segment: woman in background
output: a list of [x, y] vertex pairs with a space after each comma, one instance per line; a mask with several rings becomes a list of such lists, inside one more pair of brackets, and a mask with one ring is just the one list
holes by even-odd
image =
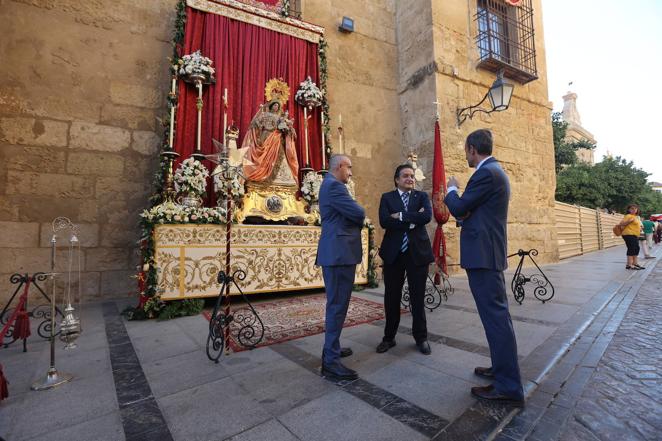
[[639, 209], [636, 204], [631, 204], [627, 206], [627, 213], [619, 224], [623, 229], [622, 236], [627, 248], [627, 260], [626, 269], [631, 270], [641, 270], [645, 268], [638, 264], [637, 259], [640, 249], [638, 240], [641, 230], [641, 222], [638, 215]]

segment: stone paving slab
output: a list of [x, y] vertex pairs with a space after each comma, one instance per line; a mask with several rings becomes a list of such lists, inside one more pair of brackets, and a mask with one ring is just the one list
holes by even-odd
[[[360, 373], [361, 381], [336, 385], [318, 377], [323, 334], [222, 357], [218, 365], [207, 360], [204, 352], [208, 322], [201, 316], [166, 321], [128, 322], [122, 319], [126, 337], [112, 351], [105, 334], [104, 315], [100, 304], [85, 305], [84, 328], [77, 351], [62, 351], [58, 341], [57, 362], [77, 376], [72, 383], [52, 391], [33, 393], [26, 388], [48, 368], [48, 343], [31, 338], [27, 354], [17, 348], [0, 349], [0, 359], [11, 382], [9, 399], [0, 403], [0, 436], [13, 441], [46, 436], [48, 427], [55, 427], [55, 438], [86, 439], [85, 434], [102, 431], [122, 435], [113, 439], [158, 439], [156, 432], [131, 432], [136, 419], [161, 415], [173, 439], [277, 439], [463, 439], [491, 432], [510, 410], [486, 405], [470, 398], [469, 387], [487, 383], [471, 374], [474, 366], [488, 364], [485, 337], [464, 275], [451, 278], [456, 291], [443, 306], [428, 314], [432, 356], [419, 354], [410, 335], [411, 317], [404, 313], [397, 339], [398, 345], [383, 355], [373, 351], [383, 336], [383, 321], [344, 329], [341, 344], [353, 347], [354, 355], [345, 362]], [[581, 326], [596, 319], [594, 311], [601, 309], [617, 288], [638, 274], [622, 270], [623, 250], [611, 249], [544, 267], [558, 290], [553, 300], [544, 305], [528, 296], [520, 306], [509, 296], [528, 389], [536, 388], [536, 380], [555, 359], [555, 353], [583, 330], [590, 335], [594, 328]], [[127, 385], [123, 378], [114, 382], [110, 367], [114, 351], [123, 356], [125, 347], [135, 351], [138, 366], [144, 373], [147, 394], [118, 411], [118, 397], [126, 396], [118, 389]], [[383, 289], [354, 293], [371, 301], [382, 302]], [[544, 410], [542, 390], [528, 401], [532, 410]], [[134, 300], [124, 298], [116, 303], [119, 310]], [[61, 402], [70, 407], [49, 413], [45, 409], [58, 408]], [[33, 409], [43, 422], [33, 423]], [[595, 350], [591, 363], [597, 364], [599, 358]]]

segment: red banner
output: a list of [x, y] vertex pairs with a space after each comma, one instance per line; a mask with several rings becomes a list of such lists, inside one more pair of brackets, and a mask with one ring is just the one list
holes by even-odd
[[435, 276], [435, 284], [440, 284], [440, 277], [438, 269], [447, 274], [446, 248], [445, 237], [443, 233], [443, 226], [448, 220], [450, 216], [449, 210], [443, 201], [446, 193], [446, 181], [439, 123], [436, 120], [435, 124], [434, 147], [433, 172], [432, 183], [432, 200], [434, 217], [437, 223], [433, 245], [433, 251], [437, 268]]
[[523, 0], [505, 0], [506, 3], [512, 6], [519, 6], [521, 4]]

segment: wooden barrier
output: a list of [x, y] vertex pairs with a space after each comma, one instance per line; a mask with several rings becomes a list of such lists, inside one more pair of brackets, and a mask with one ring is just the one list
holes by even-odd
[[612, 227], [621, 221], [623, 216], [619, 214], [610, 214], [584, 207], [563, 203], [556, 201], [555, 206], [556, 224], [559, 253], [559, 258], [563, 259], [615, 246], [622, 244], [622, 238], [613, 235]]

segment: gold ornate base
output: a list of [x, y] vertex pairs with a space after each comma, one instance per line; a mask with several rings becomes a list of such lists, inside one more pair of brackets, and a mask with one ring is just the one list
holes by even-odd
[[[324, 286], [321, 268], [315, 265], [317, 246], [321, 233], [321, 226], [266, 225], [232, 225], [231, 235], [232, 245], [231, 253], [232, 271], [240, 269], [246, 273], [246, 278], [238, 282], [245, 294], [283, 292], [320, 288]], [[210, 225], [178, 224], [174, 225], [157, 225], [154, 231], [155, 251], [155, 263], [157, 270], [158, 290], [163, 300], [210, 297], [218, 296], [220, 287], [217, 281], [218, 272], [225, 268], [226, 233], [225, 225]], [[356, 266], [355, 284], [367, 284], [369, 231], [365, 227], [361, 234], [363, 254], [361, 263]], [[231, 295], [239, 294], [235, 288], [231, 287]]]
[[293, 218], [302, 218], [307, 224], [312, 225], [319, 222], [319, 213], [315, 211], [306, 212], [307, 205], [304, 201], [296, 199], [296, 187], [272, 185], [261, 185], [253, 183], [249, 183], [241, 207], [235, 211], [234, 218], [238, 223], [242, 223], [248, 217], [252, 216], [272, 221], [283, 221]]

